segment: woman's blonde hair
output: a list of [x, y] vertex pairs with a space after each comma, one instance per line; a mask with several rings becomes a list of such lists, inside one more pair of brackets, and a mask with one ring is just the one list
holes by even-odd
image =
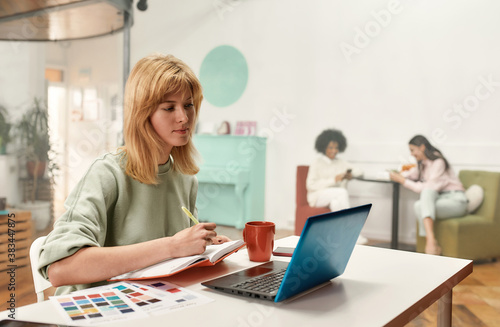
[[165, 143], [155, 131], [150, 121], [150, 117], [157, 109], [158, 105], [163, 102], [165, 95], [178, 93], [185, 94], [191, 94], [195, 112], [193, 126], [190, 130], [191, 136], [187, 144], [179, 147], [173, 147], [171, 154], [173, 161], [172, 166], [174, 170], [184, 174], [195, 175], [199, 170], [195, 160], [198, 154], [192, 141], [192, 135], [203, 97], [201, 84], [191, 69], [182, 61], [171, 55], [154, 54], [139, 60], [131, 71], [126, 84], [124, 96], [124, 136], [125, 146], [120, 149], [125, 155], [126, 162], [125, 169], [126, 174], [138, 181], [147, 184], [157, 184], [158, 166]]

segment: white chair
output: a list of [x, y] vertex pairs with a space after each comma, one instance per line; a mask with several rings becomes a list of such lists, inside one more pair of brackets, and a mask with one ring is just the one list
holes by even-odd
[[35, 291], [37, 295], [37, 302], [40, 302], [44, 300], [44, 290], [45, 290], [52, 286], [50, 282], [45, 279], [38, 271], [38, 265], [39, 255], [40, 249], [46, 237], [47, 236], [43, 236], [36, 239], [32, 244], [29, 251], [31, 266], [34, 285]]

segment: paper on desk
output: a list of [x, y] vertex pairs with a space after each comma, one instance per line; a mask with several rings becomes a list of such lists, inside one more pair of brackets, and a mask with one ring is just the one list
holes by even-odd
[[201, 294], [165, 281], [160, 279], [151, 279], [147, 280], [142, 280], [131, 282], [127, 282], [135, 286], [152, 289], [154, 290], [154, 294], [158, 295], [164, 302], [164, 306], [161, 312], [170, 311], [174, 311], [189, 307], [205, 304], [214, 301], [214, 300]]
[[171, 311], [175, 311], [183, 308], [205, 304], [213, 301], [213, 299], [173, 284], [160, 280], [146, 280], [137, 282], [127, 281], [114, 283], [72, 293], [72, 295], [96, 292], [117, 291], [132, 301], [141, 310], [151, 315], [155, 315]]
[[94, 288], [100, 290], [117, 290], [129, 298], [132, 302], [140, 307], [144, 311], [150, 314], [154, 315], [168, 311], [173, 311], [188, 307], [199, 305], [211, 302], [214, 300], [205, 296], [162, 280], [146, 280], [134, 282], [130, 281], [119, 282]]
[[57, 309], [63, 316], [67, 323], [73, 326], [80, 326], [95, 325], [113, 321], [136, 319], [147, 317], [147, 314], [132, 302], [124, 295], [118, 291], [114, 290], [105, 290], [92, 292], [90, 288], [87, 292], [75, 292], [68, 295], [50, 297], [50, 301], [55, 305]]

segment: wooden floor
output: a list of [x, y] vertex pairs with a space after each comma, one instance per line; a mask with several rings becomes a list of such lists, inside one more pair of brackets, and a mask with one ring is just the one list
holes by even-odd
[[[454, 288], [453, 293], [452, 323], [453, 327], [460, 327], [464, 326], [477, 327], [489, 327], [500, 326], [500, 261], [489, 263], [474, 263], [473, 273], [470, 275]], [[411, 327], [436, 326], [437, 306], [437, 302], [422, 313], [406, 326]]]
[[[473, 273], [453, 289], [453, 327], [489, 327], [500, 326], [500, 261], [487, 263], [475, 263]], [[30, 267], [19, 268], [16, 272], [16, 291], [12, 292], [8, 290], [8, 275], [3, 271], [0, 286], [0, 311], [6, 310], [8, 307], [7, 301], [10, 297], [10, 293], [14, 293], [17, 307], [36, 302], [36, 296], [34, 290]], [[437, 308], [436, 302], [405, 326], [408, 327], [421, 327], [436, 326]], [[224, 227], [219, 229], [218, 233], [226, 235], [234, 239], [241, 238], [241, 233], [236, 230]], [[290, 231], [277, 231], [276, 239], [290, 235]], [[46, 295], [47, 296], [52, 294], [54, 290], [49, 290]]]

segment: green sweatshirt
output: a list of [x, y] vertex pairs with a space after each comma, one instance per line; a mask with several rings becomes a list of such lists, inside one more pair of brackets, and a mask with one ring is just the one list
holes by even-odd
[[[120, 154], [108, 153], [94, 161], [89, 169], [70, 194], [65, 203], [66, 212], [55, 222], [53, 231], [48, 235], [41, 249], [39, 259], [39, 270], [46, 279], [49, 264], [73, 254], [83, 247], [90, 246], [116, 246], [134, 244], [172, 235], [192, 225], [191, 220], [180, 210], [183, 205], [197, 216], [195, 205], [198, 186], [196, 177], [175, 172], [171, 168], [172, 157], [166, 164], [159, 167], [159, 185], [146, 185], [135, 180], [125, 174]], [[103, 284], [104, 282], [60, 287], [55, 294], [65, 294], [73, 291]]]

